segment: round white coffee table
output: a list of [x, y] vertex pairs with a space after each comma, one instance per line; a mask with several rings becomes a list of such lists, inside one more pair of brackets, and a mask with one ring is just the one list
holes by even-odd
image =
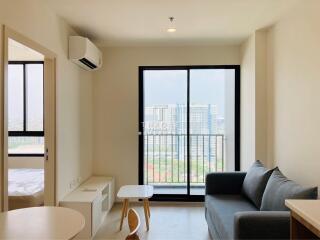
[[128, 216], [127, 215], [129, 200], [141, 199], [143, 200], [143, 204], [146, 223], [147, 230], [149, 230], [149, 219], [151, 215], [150, 212], [149, 197], [150, 199], [153, 195], [153, 186], [147, 185], [124, 185], [126, 186], [122, 186], [118, 192], [117, 197], [123, 200], [122, 215], [121, 213], [120, 230], [122, 229], [122, 228], [124, 217]]
[[41, 239], [45, 240], [50, 239], [71, 239], [77, 235], [85, 226], [85, 218], [78, 212], [69, 208], [57, 207], [33, 207], [29, 208], [19, 209], [6, 212], [0, 213], [0, 239]]

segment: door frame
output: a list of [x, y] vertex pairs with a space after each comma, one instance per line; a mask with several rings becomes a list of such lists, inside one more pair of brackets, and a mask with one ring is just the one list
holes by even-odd
[[44, 166], [44, 205], [49, 206], [55, 206], [57, 202], [56, 195], [56, 54], [50, 50], [46, 48], [29, 38], [4, 25], [0, 26], [0, 69], [2, 74], [0, 76], [0, 153], [1, 151], [0, 157], [0, 211], [8, 211], [8, 150], [7, 103], [8, 61], [8, 48], [9, 38], [14, 40], [44, 55], [44, 129], [45, 143]]
[[[138, 166], [138, 175], [139, 185], [144, 184], [144, 137], [143, 133], [144, 109], [144, 93], [143, 72], [146, 70], [187, 70], [187, 105], [190, 106], [190, 70], [195, 69], [235, 69], [235, 143], [235, 171], [240, 171], [240, 112], [241, 100], [240, 96], [241, 92], [240, 65], [178, 65], [172, 66], [168, 66], [139, 66], [139, 74], [138, 78], [139, 83], [138, 102], [139, 109], [138, 130], [139, 145], [138, 156], [139, 163]], [[155, 194], [150, 200], [157, 201], [182, 201], [191, 202], [204, 201], [204, 196], [198, 195], [190, 195], [190, 180], [191, 179], [187, 178], [187, 194]], [[187, 172], [190, 172], [190, 151], [189, 147], [190, 141], [189, 137], [190, 131], [190, 110], [188, 106], [187, 113], [187, 136]]]

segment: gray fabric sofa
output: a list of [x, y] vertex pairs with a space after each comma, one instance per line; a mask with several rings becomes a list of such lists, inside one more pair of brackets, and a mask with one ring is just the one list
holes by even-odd
[[208, 224], [208, 229], [212, 239], [290, 239], [290, 215], [289, 211], [261, 211], [249, 200], [242, 194], [242, 186], [246, 173], [242, 172], [233, 172], [231, 173], [211, 173], [207, 175], [206, 180], [205, 212], [205, 216]]

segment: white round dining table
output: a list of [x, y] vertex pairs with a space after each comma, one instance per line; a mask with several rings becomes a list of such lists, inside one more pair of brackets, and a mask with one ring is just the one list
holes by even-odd
[[82, 214], [72, 209], [60, 207], [48, 207], [35, 207], [13, 210], [0, 213], [0, 239], [31, 239], [38, 240], [56, 239], [62, 240], [74, 238], [85, 226], [85, 220]]

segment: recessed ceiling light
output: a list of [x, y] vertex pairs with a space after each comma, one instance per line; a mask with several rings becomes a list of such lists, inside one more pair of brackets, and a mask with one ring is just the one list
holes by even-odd
[[176, 28], [169, 28], [168, 27], [167, 32], [172, 33], [176, 32], [177, 31]]
[[171, 26], [167, 29], [168, 34], [169, 33], [173, 33], [177, 31], [177, 30], [174, 26], [173, 21], [176, 19], [173, 17], [169, 17], [170, 23]]

